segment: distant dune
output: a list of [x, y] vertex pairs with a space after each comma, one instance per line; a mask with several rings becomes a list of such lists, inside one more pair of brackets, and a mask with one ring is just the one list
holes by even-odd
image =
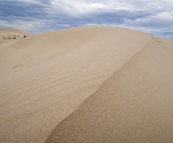
[[[166, 143], [173, 142], [173, 78], [173, 41], [166, 39], [151, 36], [148, 34], [128, 29], [102, 26], [100, 27], [86, 27], [74, 28], [46, 33], [33, 35], [22, 33], [28, 37], [14, 41], [9, 41], [4, 44], [5, 38], [0, 45], [0, 137], [0, 142], [5, 143], [55, 143], [65, 143], [70, 142], [79, 143], [84, 142], [97, 143], [101, 142], [106, 143], [118, 143], [137, 142]], [[0, 30], [2, 36], [8, 35], [9, 29]]]

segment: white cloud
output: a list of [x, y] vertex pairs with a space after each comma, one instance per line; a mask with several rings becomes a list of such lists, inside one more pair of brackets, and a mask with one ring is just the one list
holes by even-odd
[[[35, 15], [28, 15], [31, 17], [33, 16], [33, 20], [30, 21], [25, 18], [14, 19], [12, 23], [6, 22], [11, 20], [1, 20], [0, 23], [1, 27], [9, 26], [20, 29], [23, 29], [27, 31], [40, 31], [44, 29], [48, 30], [74, 26], [79, 25], [77, 26], [90, 25], [114, 25], [126, 27], [143, 31], [151, 33], [168, 32], [173, 32], [173, 0], [137, 0], [139, 1], [133, 0], [73, 0], [6, 0], [0, 2], [1, 6], [5, 2], [13, 3], [18, 2], [18, 6], [23, 4], [28, 5], [32, 8], [26, 11], [29, 12], [31, 10], [32, 14], [37, 13], [37, 19]], [[39, 5], [34, 10], [32, 5]], [[37, 11], [40, 11], [39, 15]]]
[[45, 27], [45, 28], [49, 28], [46, 26], [46, 22], [48, 21], [44, 20], [41, 20], [39, 21], [35, 19], [32, 19], [28, 20], [14, 20], [10, 22], [11, 21], [0, 20], [0, 23], [1, 27], [7, 28], [18, 29], [26, 31], [34, 32], [38, 32], [42, 30], [41, 29]]
[[33, 3], [37, 4], [41, 2], [40, 1], [32, 0], [5, 0], [5, 2], [16, 2], [29, 3]]
[[[120, 0], [122, 1], [109, 0], [105, 1], [101, 0], [66, 0], [60, 1], [62, 0], [53, 0], [51, 3], [52, 11], [59, 10], [66, 15], [73, 17], [80, 17], [97, 14], [108, 13], [108, 12], [116, 15], [118, 13], [122, 11], [126, 11], [129, 15], [134, 15], [134, 19], [130, 19], [129, 17], [125, 15], [120, 18], [124, 19], [124, 23], [121, 23], [117, 25], [119, 26], [128, 27], [130, 28], [139, 30], [151, 33], [168, 32], [173, 32], [173, 1], [171, 0], [160, 0], [156, 1], [144, 0]], [[83, 25], [96, 25], [99, 23], [94, 23], [89, 22]], [[112, 25], [108, 23], [103, 22], [105, 23], [101, 23], [98, 25]], [[136, 15], [134, 14], [139, 15], [139, 17], [135, 16]], [[142, 16], [140, 17], [140, 15], [144, 15]]]
[[151, 33], [154, 32], [173, 32], [173, 15], [171, 13], [167, 12], [162, 12], [160, 13], [159, 13], [155, 15], [149, 16], [144, 17], [146, 18], [141, 18], [134, 20], [125, 20], [124, 24], [122, 25], [127, 25], [125, 26], [140, 30]]
[[73, 16], [72, 13], [76, 13], [75, 14], [80, 16], [80, 15], [98, 12], [115, 12], [118, 10], [126, 10], [130, 12], [142, 11], [147, 10], [155, 12], [158, 11], [171, 11], [173, 10], [172, 5], [173, 5], [173, 1], [171, 0], [158, 0], [160, 1], [141, 0], [135, 1], [137, 0], [120, 0], [122, 1], [109, 0], [105, 1], [101, 0], [72, 0], [74, 1], [68, 0], [52, 0], [51, 2], [51, 6], [52, 10], [56, 10], [63, 9], [64, 14], [65, 13]]
[[128, 6], [127, 4], [119, 2], [115, 2], [111, 0], [109, 0], [106, 2], [102, 1], [86, 0], [72, 0], [74, 1], [68, 0], [52, 0], [51, 3], [50, 7], [49, 12], [52, 11], [52, 13], [58, 12], [63, 13], [70, 16], [75, 17], [80, 17], [89, 14], [98, 13], [111, 12], [115, 12], [117, 10], [130, 10], [132, 6]]

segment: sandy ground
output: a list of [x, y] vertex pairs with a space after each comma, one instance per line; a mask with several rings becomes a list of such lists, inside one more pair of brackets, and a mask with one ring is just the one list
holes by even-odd
[[70, 142], [79, 143], [83, 142], [90, 143], [140, 143], [173, 143], [173, 87], [172, 89], [173, 82], [173, 43], [168, 40], [157, 38], [153, 38], [148, 45], [137, 54], [120, 69], [113, 74], [109, 79], [104, 82], [97, 92], [90, 96], [77, 110], [58, 125], [47, 140], [46, 143], [64, 142], [65, 143]]
[[[173, 108], [173, 91], [172, 87], [173, 83], [173, 67], [171, 66], [173, 62], [173, 41], [156, 37], [152, 37], [148, 34], [128, 29], [112, 27], [81, 27], [28, 36], [27, 38], [17, 40], [4, 45], [4, 40], [0, 45], [0, 138], [0, 142], [5, 143], [31, 143], [35, 142], [40, 143], [45, 142], [160, 142], [169, 142], [173, 141], [172, 135], [173, 133], [173, 116], [172, 112]], [[9, 31], [6, 30], [7, 36]], [[0, 32], [3, 37], [3, 32]]]

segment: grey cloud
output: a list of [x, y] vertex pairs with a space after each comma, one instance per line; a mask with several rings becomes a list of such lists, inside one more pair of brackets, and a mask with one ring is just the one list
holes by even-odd
[[[144, 31], [154, 35], [159, 34], [163, 36], [165, 33], [165, 37], [169, 35], [169, 38], [172, 34], [173, 30], [172, 24], [173, 25], [173, 0], [161, 0], [157, 1], [141, 0], [117, 0], [119, 1], [111, 0], [104, 1], [102, 0], [48, 0], [7, 0], [5, 1], [0, 1], [0, 20], [10, 24], [10, 19], [11, 19], [20, 25], [20, 19], [24, 22], [30, 22], [34, 25], [37, 20], [37, 28], [34, 28], [34, 26], [28, 26], [28, 28], [20, 27], [31, 32], [36, 31], [34, 32], [52, 30], [78, 26], [89, 25], [114, 25], [126, 27]], [[12, 3], [13, 5], [9, 7], [9, 6], [4, 7], [2, 6], [8, 3]], [[16, 10], [16, 9], [24, 11], [22, 13]], [[30, 19], [34, 19], [34, 22], [28, 20]], [[13, 11], [10, 14], [9, 11]]]

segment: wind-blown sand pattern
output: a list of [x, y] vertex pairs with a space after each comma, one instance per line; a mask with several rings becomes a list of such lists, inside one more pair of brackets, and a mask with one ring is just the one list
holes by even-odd
[[4, 45], [0, 47], [0, 121], [0, 142], [4, 143], [8, 142], [13, 143], [26, 143], [35, 142], [39, 143], [46, 142], [109, 142], [173, 142], [173, 98], [172, 94], [173, 76], [173, 42], [170, 40], [153, 37], [145, 33], [122, 28], [108, 27], [82, 27], [34, 35], [28, 35], [28, 38]]

